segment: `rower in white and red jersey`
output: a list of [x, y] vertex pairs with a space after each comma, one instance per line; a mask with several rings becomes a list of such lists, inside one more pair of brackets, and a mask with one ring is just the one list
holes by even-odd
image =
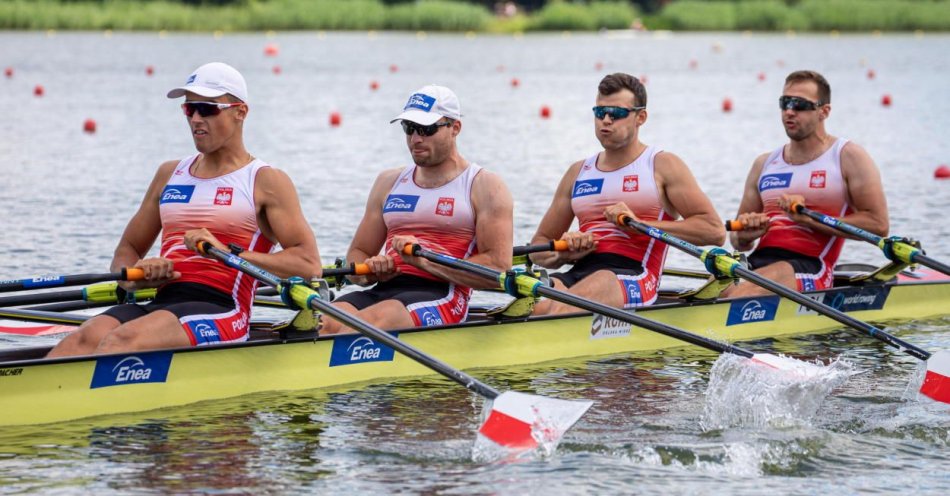
[[[462, 129], [460, 105], [456, 94], [446, 87], [429, 85], [411, 94], [402, 112], [392, 122], [400, 121], [414, 165], [384, 171], [377, 178], [368, 197], [365, 213], [347, 253], [348, 261], [366, 263], [372, 272], [370, 276], [349, 276], [352, 281], [365, 286], [375, 284], [374, 288], [342, 295], [334, 304], [376, 326], [386, 329], [453, 324], [466, 319], [471, 290], [498, 286], [483, 278], [435, 264], [421, 257], [404, 255], [403, 247], [417, 243], [428, 249], [501, 270], [509, 270], [512, 260], [512, 197], [500, 177], [465, 159], [457, 150], [456, 140]], [[330, 334], [346, 331], [337, 321], [328, 321], [321, 332]]]
[[[596, 137], [603, 147], [602, 151], [572, 165], [562, 178], [554, 198], [531, 243], [541, 243], [559, 239], [567, 241], [568, 251], [531, 254], [532, 262], [548, 268], [557, 268], [569, 263], [574, 265], [568, 272], [551, 274], [556, 288], [565, 289], [579, 296], [617, 307], [630, 308], [652, 304], [656, 298], [667, 246], [647, 236], [617, 225], [618, 216], [624, 214], [695, 244], [721, 244], [726, 236], [719, 217], [684, 162], [674, 154], [642, 143], [639, 138], [639, 129], [648, 119], [646, 89], [637, 78], [622, 73], [605, 76], [600, 83], [593, 113]], [[545, 299], [535, 306], [534, 314], [553, 314], [577, 311], [575, 307]], [[576, 216], [579, 226], [579, 231], [568, 231]]]
[[[203, 345], [247, 340], [256, 280], [194, 251], [197, 243], [203, 240], [222, 250], [239, 250], [243, 258], [281, 277], [298, 276], [308, 279], [321, 273], [320, 261], [313, 233], [302, 213], [294, 186], [286, 174], [249, 154], [243, 145], [243, 124], [249, 110], [246, 83], [239, 72], [225, 63], [205, 63], [188, 77], [186, 84], [167, 93], [168, 98], [186, 97], [182, 106], [198, 153], [160, 165], [136, 214], [130, 220], [118, 244], [111, 265], [113, 272], [125, 266], [144, 269], [145, 281], [121, 284], [128, 290], [157, 286], [156, 298], [146, 305], [122, 304], [86, 321], [77, 331], [64, 339], [48, 354], [52, 357]], [[162, 239], [159, 257], [145, 257], [159, 235]], [[271, 253], [278, 242], [283, 250]]]
[[[791, 211], [792, 205], [797, 203], [819, 212], [836, 217], [875, 234], [886, 237], [889, 225], [886, 201], [878, 169], [866, 151], [857, 144], [828, 134], [824, 124], [831, 111], [831, 89], [826, 79], [815, 71], [796, 71], [787, 76], [779, 103], [783, 125], [790, 142], [756, 158], [747, 178], [737, 217], [744, 229], [731, 234], [732, 246], [743, 251], [755, 248], [748, 260], [751, 268], [762, 275], [798, 291], [820, 290], [833, 286], [833, 269], [841, 252], [844, 239], [839, 231]], [[736, 297], [768, 294], [755, 284], [743, 282], [724, 291], [723, 295]]]

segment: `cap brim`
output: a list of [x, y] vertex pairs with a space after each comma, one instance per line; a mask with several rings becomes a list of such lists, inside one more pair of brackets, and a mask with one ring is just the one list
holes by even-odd
[[407, 120], [422, 125], [427, 126], [435, 123], [444, 116], [433, 112], [426, 112], [414, 109], [406, 110], [390, 121], [392, 123], [402, 120]]
[[177, 98], [185, 96], [186, 92], [190, 92], [204, 97], [215, 98], [226, 94], [228, 93], [220, 90], [197, 86], [183, 86], [185, 87], [180, 87], [170, 90], [167, 94], [167, 98]]

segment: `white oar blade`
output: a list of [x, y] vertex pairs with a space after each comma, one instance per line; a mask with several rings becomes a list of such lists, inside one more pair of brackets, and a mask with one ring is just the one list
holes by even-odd
[[819, 377], [821, 376], [825, 368], [819, 365], [788, 357], [764, 353], [757, 353], [751, 359], [753, 362], [760, 363], [775, 369], [793, 374], [804, 379]]
[[927, 361], [927, 367], [926, 374], [920, 392], [934, 400], [945, 403], [950, 403], [950, 351], [940, 351], [932, 355]]
[[594, 402], [588, 401], [572, 401], [549, 398], [541, 396], [508, 391], [493, 400], [491, 410], [479, 430], [480, 434], [497, 445], [512, 450], [531, 450], [540, 447], [547, 452], [551, 452], [565, 432], [578, 421]]

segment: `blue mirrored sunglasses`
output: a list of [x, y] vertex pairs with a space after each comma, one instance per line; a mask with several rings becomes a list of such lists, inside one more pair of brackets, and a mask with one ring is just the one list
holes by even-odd
[[629, 108], [613, 106], [596, 106], [592, 108], [594, 115], [597, 119], [603, 119], [608, 115], [614, 120], [624, 119], [629, 116], [631, 112], [633, 112], [645, 109], [644, 106]]

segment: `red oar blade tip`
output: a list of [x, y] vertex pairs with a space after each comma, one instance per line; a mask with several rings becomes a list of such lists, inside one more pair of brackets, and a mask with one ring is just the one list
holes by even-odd
[[485, 438], [498, 446], [507, 450], [524, 451], [540, 448], [547, 454], [553, 452], [564, 433], [574, 425], [594, 402], [584, 400], [580, 401], [562, 400], [535, 395], [508, 391], [503, 393], [492, 401], [491, 409], [479, 430], [480, 438]]
[[927, 368], [923, 383], [919, 391], [926, 396], [936, 401], [944, 403], [950, 403], [950, 351], [940, 351], [933, 354], [926, 362]]

